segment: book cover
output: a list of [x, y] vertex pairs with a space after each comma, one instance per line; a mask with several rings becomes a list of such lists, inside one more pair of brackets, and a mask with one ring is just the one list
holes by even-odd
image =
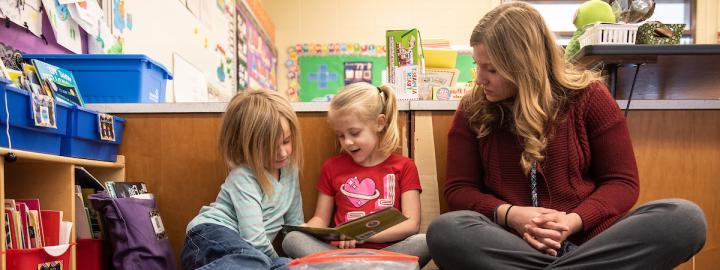
[[24, 248], [32, 248], [29, 235], [28, 226], [28, 213], [29, 209], [25, 203], [17, 202], [16, 200], [16, 209], [19, 213], [19, 221], [16, 223], [20, 225], [21, 231], [21, 236]]
[[418, 87], [423, 75], [425, 65], [421, 39], [419, 30], [415, 29], [407, 30], [390, 30], [386, 31], [386, 39], [388, 75], [388, 83], [392, 84], [397, 96], [398, 100], [415, 100], [419, 99]]
[[59, 101], [80, 106], [85, 106], [76, 82], [71, 72], [67, 70], [46, 63], [35, 59], [32, 60], [43, 88], [47, 91], [52, 92]]
[[393, 207], [389, 207], [345, 223], [339, 225], [334, 228], [318, 228], [302, 226], [283, 225], [283, 229], [287, 232], [292, 231], [298, 231], [312, 235], [320, 239], [328, 241], [354, 240], [363, 241], [378, 233], [402, 222], [408, 219], [400, 211]]
[[13, 229], [14, 229], [13, 225], [14, 225], [11, 221], [11, 216], [12, 216], [11, 212], [7, 209], [6, 208], [4, 212], [5, 218], [5, 228], [6, 242], [5, 249], [13, 249], [16, 244], [16, 242], [13, 237]]
[[15, 200], [13, 199], [5, 199], [4, 202], [4, 208], [7, 209], [16, 209]]
[[54, 246], [59, 245], [61, 223], [63, 215], [63, 211], [45, 210], [41, 210], [41, 218], [43, 221], [42, 225], [45, 238], [45, 246]]
[[37, 219], [37, 223], [34, 227], [34, 233], [38, 236], [37, 243], [41, 244], [39, 246], [39, 247], [43, 247], [44, 237], [42, 229], [42, 221], [39, 215], [41, 208], [39, 199], [17, 199], [14, 201], [18, 202], [25, 203], [30, 211], [35, 211], [35, 216]]
[[30, 248], [39, 248], [43, 246], [41, 239], [39, 219], [39, 214], [37, 210], [28, 210], [28, 232], [30, 243]]
[[17, 243], [15, 246], [16, 249], [21, 249], [26, 248], [22, 232], [22, 226], [20, 212], [16, 210], [12, 210], [11, 212], [12, 216], [11, 221], [14, 227], [14, 239]]
[[41, 95], [47, 95], [52, 96], [52, 93], [43, 88], [36, 69], [33, 65], [27, 64], [23, 64], [23, 73], [20, 81], [22, 88], [34, 94]]
[[88, 215], [83, 199], [81, 191], [79, 190], [79, 186], [76, 186], [76, 190], [75, 197], [75, 211], [76, 233], [76, 239], [93, 239]]
[[9, 80], [10, 79], [9, 72], [8, 74], [7, 69], [2, 60], [1, 58], [0, 60], [0, 77], [4, 78]]
[[109, 181], [112, 188], [108, 188], [108, 191], [112, 191], [111, 196], [118, 198], [126, 198], [139, 195], [148, 193], [147, 187], [144, 182], [115, 182]]

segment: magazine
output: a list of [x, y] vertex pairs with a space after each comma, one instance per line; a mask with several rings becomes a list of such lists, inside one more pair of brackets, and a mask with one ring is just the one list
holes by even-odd
[[76, 82], [71, 72], [67, 70], [57, 67], [35, 59], [32, 60], [43, 88], [46, 91], [51, 91], [58, 101], [79, 106], [85, 106]]
[[373, 213], [339, 225], [334, 228], [318, 228], [303, 226], [282, 225], [285, 232], [298, 231], [315, 236], [320, 239], [328, 241], [354, 240], [363, 241], [378, 233], [402, 222], [408, 219], [398, 209], [389, 207]]

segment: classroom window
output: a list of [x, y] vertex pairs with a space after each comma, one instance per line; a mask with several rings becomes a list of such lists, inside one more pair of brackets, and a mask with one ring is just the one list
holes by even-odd
[[[572, 22], [576, 9], [587, 0], [525, 0], [536, 8], [544, 17], [551, 30], [555, 32], [558, 38], [560, 44], [566, 45], [569, 40], [575, 31], [575, 27]], [[695, 4], [695, 0], [655, 0], [656, 6], [653, 15], [647, 21], [659, 21], [665, 23], [682, 23], [686, 24], [681, 44], [692, 44], [694, 33], [694, 16], [693, 7]]]

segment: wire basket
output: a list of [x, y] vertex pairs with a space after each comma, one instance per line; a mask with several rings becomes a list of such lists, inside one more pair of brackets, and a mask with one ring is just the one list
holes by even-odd
[[580, 38], [579, 42], [581, 48], [588, 45], [609, 44], [635, 44], [636, 40], [636, 36], [639, 24], [619, 24], [597, 23], [587, 28]]

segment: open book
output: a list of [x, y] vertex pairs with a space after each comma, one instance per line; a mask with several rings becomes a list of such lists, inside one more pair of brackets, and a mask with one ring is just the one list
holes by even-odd
[[393, 207], [389, 207], [370, 214], [339, 225], [334, 228], [318, 228], [301, 226], [283, 225], [284, 232], [298, 231], [309, 234], [326, 241], [354, 240], [363, 241], [378, 233], [404, 221], [408, 219], [400, 211]]

